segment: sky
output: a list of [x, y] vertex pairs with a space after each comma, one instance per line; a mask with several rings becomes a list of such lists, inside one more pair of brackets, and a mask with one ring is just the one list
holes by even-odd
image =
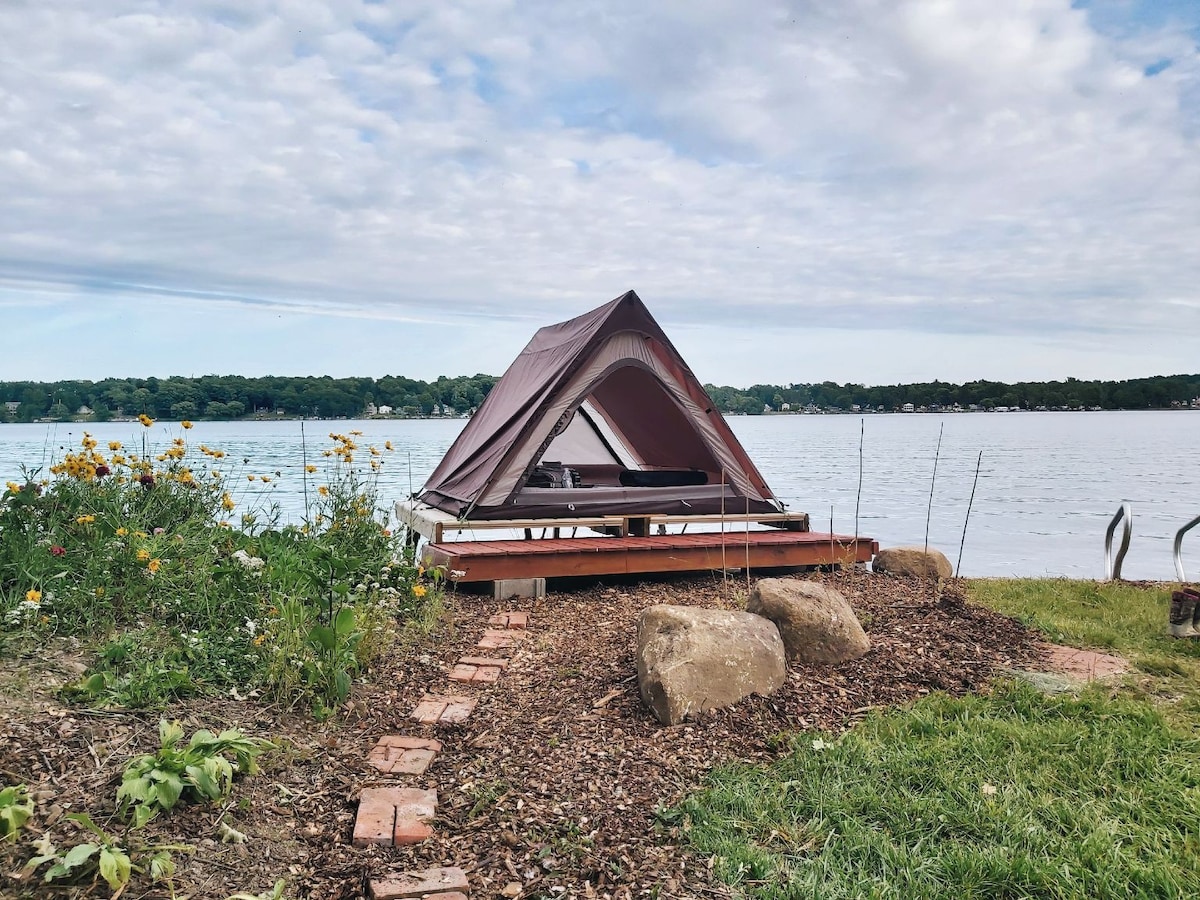
[[1122, 378], [1200, 372], [1200, 3], [1195, 0], [843, 0], [839, 2], [392, 0], [4, 0], [0, 5], [0, 380], [224, 374], [434, 377], [503, 371], [539, 326], [575, 316], [634, 288], [703, 381], [725, 384]]

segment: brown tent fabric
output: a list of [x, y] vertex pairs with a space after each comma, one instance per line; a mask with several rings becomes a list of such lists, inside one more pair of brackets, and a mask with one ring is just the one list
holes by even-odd
[[[714, 513], [721, 511], [773, 512], [782, 508], [701, 385], [636, 294], [631, 291], [575, 319], [541, 328], [497, 383], [418, 494], [421, 501], [462, 518], [485, 519], [520, 517], [570, 518], [593, 515]], [[566, 466], [574, 477], [561, 486], [533, 486], [545, 481], [532, 477], [540, 462], [552, 469]]]

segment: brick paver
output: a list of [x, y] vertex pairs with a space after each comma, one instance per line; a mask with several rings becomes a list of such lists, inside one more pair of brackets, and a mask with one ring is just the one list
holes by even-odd
[[416, 843], [430, 836], [433, 831], [424, 820], [433, 818], [436, 812], [437, 798], [436, 791], [389, 787], [362, 789], [353, 835], [353, 845], [360, 847], [376, 844], [388, 845]]
[[402, 873], [371, 880], [369, 884], [370, 893], [373, 900], [409, 900], [425, 897], [431, 900], [436, 897], [442, 900], [464, 900], [468, 885], [466, 874], [460, 867], [435, 867], [429, 869]]
[[463, 665], [491, 667], [496, 667], [502, 669], [506, 668], [509, 663], [508, 659], [495, 657], [475, 656], [465, 656], [460, 659], [459, 664]]
[[397, 735], [387, 735], [379, 740], [368, 756], [368, 762], [377, 769], [386, 774], [405, 774], [418, 775], [424, 773], [443, 746], [437, 740]]
[[490, 618], [488, 624], [497, 628], [524, 630], [528, 627], [528, 612], [508, 612], [494, 615]]
[[487, 629], [484, 633], [482, 638], [476, 646], [481, 649], [495, 650], [500, 649], [508, 649], [516, 646], [525, 636], [525, 632], [511, 629]]
[[427, 695], [417, 704], [411, 715], [421, 723], [426, 725], [441, 724], [458, 724], [467, 720], [477, 704], [476, 699], [459, 696], [437, 696]]
[[502, 667], [490, 665], [486, 666], [469, 664], [461, 662], [452, 669], [449, 675], [449, 679], [463, 683], [492, 683], [497, 682], [502, 671]]

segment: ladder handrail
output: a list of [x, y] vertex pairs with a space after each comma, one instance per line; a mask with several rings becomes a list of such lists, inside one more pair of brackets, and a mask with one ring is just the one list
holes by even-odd
[[1181, 582], [1186, 582], [1186, 575], [1183, 563], [1181, 549], [1184, 535], [1193, 528], [1200, 524], [1200, 516], [1197, 516], [1185, 525], [1176, 533], [1173, 550], [1175, 568], [1178, 580]]
[[[1107, 527], [1105, 538], [1105, 580], [1120, 580], [1122, 563], [1129, 548], [1132, 530], [1132, 508], [1129, 502], [1124, 500]], [[1114, 562], [1112, 554], [1112, 541], [1116, 526], [1123, 520], [1124, 524], [1121, 542]]]

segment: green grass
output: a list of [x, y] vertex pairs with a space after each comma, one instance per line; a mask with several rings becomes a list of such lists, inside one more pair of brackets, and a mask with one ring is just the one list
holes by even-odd
[[1050, 640], [1073, 646], [1095, 648], [1125, 656], [1135, 665], [1135, 677], [1126, 682], [1126, 692], [1156, 699], [1166, 714], [1179, 725], [1200, 732], [1200, 640], [1175, 639], [1167, 636], [1168, 604], [1174, 586], [1047, 579], [999, 580], [988, 579], [969, 582], [971, 600], [1013, 616], [1043, 632]]
[[1049, 579], [981, 579], [968, 582], [971, 600], [1018, 618], [1042, 631], [1049, 639], [1071, 645], [1111, 650], [1124, 654], [1167, 654], [1200, 659], [1200, 642], [1181, 641], [1167, 637], [1168, 606], [1173, 586]]
[[1145, 701], [1106, 697], [1097, 689], [1078, 697], [1045, 697], [1028, 686], [1002, 685], [991, 697], [930, 697], [907, 710], [875, 715], [839, 739], [813, 733], [799, 736], [791, 754], [770, 767], [734, 766], [712, 773], [706, 787], [676, 811], [687, 816], [690, 840], [698, 851], [714, 855], [717, 875], [754, 898], [1069, 898], [1184, 897], [1200, 895], [1200, 741], [1175, 729]]
[[1027, 684], [998, 683], [990, 695], [954, 699], [936, 694], [907, 708], [878, 713], [840, 738], [818, 733], [793, 736], [793, 752], [769, 767], [732, 766], [713, 772], [703, 789], [662, 817], [684, 822], [695, 851], [713, 855], [716, 875], [748, 896], [768, 900], [853, 897], [940, 898], [1088, 898], [1200, 896], [1200, 643], [1165, 636], [1170, 587], [1057, 580], [981, 580], [969, 584], [971, 600], [1019, 618], [1058, 642], [1122, 654], [1136, 665], [1130, 677], [1067, 696], [1046, 697]]

